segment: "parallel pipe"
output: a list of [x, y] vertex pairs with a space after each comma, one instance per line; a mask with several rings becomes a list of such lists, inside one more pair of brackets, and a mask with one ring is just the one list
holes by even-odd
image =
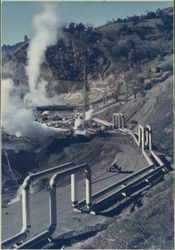
[[86, 168], [85, 170], [86, 180], [86, 205], [89, 210], [90, 210], [92, 203], [91, 205], [92, 190], [91, 174], [91, 172], [90, 168]]
[[[92, 200], [96, 199], [105, 194], [109, 192], [115, 188], [116, 188], [122, 185], [126, 185], [128, 182], [137, 177], [145, 173], [146, 172], [147, 172], [154, 169], [154, 165], [150, 166], [149, 166], [141, 170], [140, 170], [128, 177], [124, 178], [118, 182], [108, 186], [108, 187], [105, 188], [99, 191], [94, 194], [92, 194]], [[86, 200], [80, 200], [82, 201], [78, 202], [78, 206], [83, 206], [85, 204]]]
[[75, 207], [76, 207], [77, 203], [78, 203], [77, 198], [77, 190], [78, 192], [77, 187], [77, 179], [75, 174], [71, 174], [71, 198], [72, 206]]
[[49, 169], [33, 174], [31, 174], [27, 177], [25, 179], [22, 186], [22, 230], [17, 234], [3, 241], [1, 245], [3, 249], [4, 248], [5, 248], [13, 244], [13, 243], [17, 243], [20, 241], [24, 240], [29, 232], [30, 226], [31, 228], [30, 221], [30, 193], [29, 189], [32, 182], [36, 177], [41, 177], [48, 173], [52, 173], [56, 171], [65, 169], [65, 167], [68, 167], [73, 165], [73, 162], [69, 162], [59, 166]]
[[118, 190], [119, 191], [112, 192], [114, 193], [109, 195], [109, 196], [102, 199], [96, 203], [95, 202], [94, 207], [95, 209], [100, 206], [103, 206], [105, 200], [106, 203], [107, 200], [111, 200], [111, 199], [116, 197], [117, 194], [120, 194], [126, 192], [128, 188], [132, 187], [134, 185], [138, 184], [143, 181], [147, 178], [160, 171], [165, 172], [163, 167], [161, 167], [163, 166], [159, 167], [155, 169], [151, 172], [145, 174], [145, 175], [134, 180], [132, 182]]
[[164, 163], [162, 161], [156, 154], [152, 149], [152, 133], [151, 126], [150, 125], [146, 125], [146, 127], [149, 133], [149, 148], [150, 152], [155, 159], [159, 165], [160, 166], [164, 166]]

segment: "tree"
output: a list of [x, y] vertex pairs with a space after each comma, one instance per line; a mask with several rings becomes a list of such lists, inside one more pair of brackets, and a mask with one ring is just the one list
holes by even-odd
[[75, 29], [75, 23], [71, 22], [68, 27], [68, 32], [72, 34], [74, 33]]
[[24, 41], [28, 41], [29, 40], [27, 35], [24, 36]]
[[80, 23], [76, 25], [76, 29], [80, 32], [85, 31], [85, 25], [82, 23]]
[[151, 19], [156, 17], [156, 14], [153, 12], [148, 12], [146, 16], [147, 19]]

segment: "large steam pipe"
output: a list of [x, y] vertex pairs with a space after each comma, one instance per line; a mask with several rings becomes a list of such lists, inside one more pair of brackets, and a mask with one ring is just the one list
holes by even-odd
[[123, 113], [119, 113], [120, 121], [120, 128], [124, 128], [124, 114]]
[[163, 167], [164, 165], [164, 164], [161, 160], [152, 149], [152, 130], [150, 125], [146, 125], [146, 128], [148, 132], [149, 136], [149, 148], [150, 152], [155, 159], [159, 165], [159, 166]]
[[[152, 165], [140, 170], [128, 177], [126, 177], [121, 180], [120, 181], [108, 186], [105, 188], [93, 194], [92, 197], [94, 199], [96, 199], [118, 187], [124, 184], [125, 185], [130, 181], [143, 174], [148, 171], [153, 170], [154, 165]], [[85, 205], [86, 201], [84, 198], [83, 200], [81, 200], [78, 204], [78, 206], [81, 206]]]
[[118, 123], [118, 127], [120, 130], [121, 126], [120, 117], [120, 113], [117, 114]]
[[49, 173], [50, 174], [56, 171], [65, 169], [65, 167], [68, 167], [73, 165], [72, 161], [67, 163], [63, 164], [53, 168], [49, 169], [33, 174], [31, 174], [27, 177], [25, 179], [22, 186], [22, 227], [21, 231], [17, 234], [3, 241], [1, 245], [3, 249], [4, 248], [7, 247], [13, 244], [13, 243], [17, 243], [25, 238], [29, 232], [30, 226], [31, 228], [30, 221], [30, 186], [32, 182], [35, 178], [44, 176], [44, 175]]
[[[85, 163], [77, 166], [76, 166], [72, 169], [66, 170], [62, 172], [54, 174], [51, 179], [50, 182], [50, 186], [51, 188], [55, 186], [58, 178], [59, 178], [65, 175], [73, 175], [80, 170], [84, 169], [85, 170], [86, 184], [86, 202], [88, 208], [91, 204], [91, 198], [92, 194], [91, 189], [91, 171], [89, 166]], [[72, 178], [73, 182], [71, 186], [73, 187], [72, 194], [72, 201], [74, 201], [76, 196], [75, 192], [73, 191], [76, 191], [75, 186], [74, 180]], [[77, 199], [76, 202], [78, 202]]]
[[49, 195], [50, 215], [50, 223], [48, 229], [46, 230], [42, 233], [29, 240], [23, 244], [16, 248], [19, 249], [33, 248], [40, 243], [47, 242], [48, 242], [48, 239], [51, 238], [51, 237], [55, 231], [57, 224], [57, 215], [56, 190], [56, 185], [58, 178], [68, 175], [73, 175], [80, 170], [85, 169], [90, 169], [88, 165], [85, 162], [84, 164], [78, 165], [71, 169], [64, 170], [58, 173], [56, 173], [51, 177], [50, 182], [50, 187], [49, 191], [50, 195]]
[[149, 148], [149, 132], [146, 126], [145, 131], [145, 146], [148, 150]]
[[147, 134], [148, 140], [148, 145], [150, 152], [152, 149], [152, 130], [150, 125], [146, 125]]
[[92, 206], [91, 202], [92, 192], [91, 177], [91, 171], [90, 167], [86, 167], [85, 169], [86, 181], [86, 205], [89, 211], [91, 208], [91, 204]]
[[77, 181], [76, 174], [71, 174], [71, 198], [72, 206], [75, 208], [78, 202], [77, 199]]
[[142, 134], [142, 130], [141, 125], [139, 125], [138, 130], [138, 137], [139, 145], [141, 148], [142, 141], [142, 137], [141, 139]]
[[139, 137], [141, 141], [140, 141], [142, 152], [142, 153], [150, 166], [154, 164], [153, 163], [152, 161], [145, 151], [145, 128], [141, 125], [139, 123]]
[[135, 134], [129, 129], [125, 128], [124, 115], [123, 113], [119, 113], [121, 122], [121, 127], [119, 128], [120, 130], [121, 131], [128, 134], [132, 136], [137, 145], [140, 146], [141, 141], [140, 136], [140, 134], [138, 134], [138, 140]]
[[51, 238], [51, 237], [55, 231], [56, 227], [57, 216], [56, 201], [56, 186], [54, 187], [49, 189], [49, 213], [50, 223], [48, 227], [45, 231], [29, 240], [25, 242], [19, 246], [18, 245], [17, 249], [21, 249], [34, 248], [34, 247], [42, 242], [43, 244], [44, 240], [47, 244], [49, 238]]

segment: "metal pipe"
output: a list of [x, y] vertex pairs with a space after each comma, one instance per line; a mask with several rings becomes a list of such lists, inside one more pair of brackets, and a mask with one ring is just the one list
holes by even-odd
[[23, 240], [27, 235], [29, 231], [30, 223], [30, 201], [29, 197], [30, 193], [29, 189], [31, 181], [31, 176], [27, 176], [29, 177], [26, 177], [23, 183], [22, 188], [22, 228], [20, 232], [9, 238], [3, 241], [1, 245], [3, 249], [11, 245], [16, 242], [17, 243], [19, 242], [17, 241]]
[[78, 203], [77, 198], [77, 180], [75, 179], [77, 179], [75, 174], [71, 174], [71, 198], [72, 206], [75, 207], [76, 207], [77, 203]]
[[119, 113], [119, 118], [120, 124], [120, 128], [124, 128], [124, 115], [121, 113]]
[[19, 246], [16, 247], [16, 249], [34, 249], [34, 246], [35, 248], [37, 244], [38, 245], [44, 242], [48, 242], [48, 238], [52, 235], [51, 234], [50, 230], [47, 230], [45, 231], [40, 234], [36, 236], [31, 239], [30, 239]]
[[146, 127], [148, 134], [148, 143], [149, 149], [151, 152], [152, 148], [152, 130], [150, 125], [146, 125]]
[[22, 215], [23, 229], [24, 231], [28, 229], [30, 226], [30, 192], [29, 188], [23, 188], [22, 191]]
[[141, 148], [141, 137], [142, 131], [140, 123], [138, 129], [138, 135], [139, 145]]
[[53, 175], [50, 181], [50, 185], [51, 187], [55, 185], [56, 182], [59, 177], [62, 177], [69, 174], [70, 175], [75, 173], [82, 169], [85, 169], [88, 165], [85, 163], [80, 165], [73, 167], [75, 168], [65, 170], [61, 172], [57, 173]]
[[51, 187], [53, 188], [50, 187], [49, 192], [49, 216], [50, 220], [49, 231], [54, 232], [56, 228], [57, 222], [57, 211], [56, 196], [56, 186]]
[[150, 152], [155, 159], [159, 165], [160, 166], [164, 166], [164, 163], [162, 161], [156, 154], [152, 149], [152, 130], [150, 125], [146, 125], [147, 128], [149, 132], [149, 148]]
[[23, 229], [19, 232], [19, 233], [9, 238], [1, 243], [2, 250], [3, 249], [5, 248], [6, 249], [15, 242], [17, 243], [22, 240], [26, 238], [26, 236], [27, 230]]
[[41, 177], [46, 174], [49, 173], [49, 174], [54, 172], [58, 170], [62, 170], [69, 166], [73, 165], [73, 162], [69, 162], [64, 164], [63, 164], [53, 168], [49, 169], [33, 174], [31, 174], [25, 178], [25, 179], [22, 186], [22, 230], [17, 234], [7, 239], [2, 242], [2, 248], [7, 247], [12, 244], [24, 239], [27, 235], [29, 231], [30, 225], [30, 194], [29, 190], [32, 180], [33, 180], [37, 177]]
[[147, 128], [145, 130], [145, 147], [148, 148], [149, 148], [149, 132]]
[[[92, 199], [96, 199], [108, 192], [122, 185], [123, 183], [124, 185], [128, 182], [137, 177], [143, 174], [148, 171], [152, 170], [154, 166], [154, 165], [150, 166], [149, 166], [141, 170], [140, 170], [128, 177], [124, 178], [118, 182], [111, 185], [99, 191], [94, 194], [92, 194]], [[78, 204], [78, 206], [81, 206], [85, 204], [86, 200], [81, 200]]]
[[118, 121], [118, 127], [120, 130], [121, 125], [120, 127], [120, 114], [118, 113], [117, 115], [118, 119], [117, 117]]
[[57, 224], [57, 212], [56, 195], [56, 185], [50, 185], [49, 194], [49, 213], [50, 223], [47, 230], [29, 240], [18, 247], [17, 248], [17, 249], [21, 249], [32, 248], [41, 243], [45, 241], [48, 242], [49, 238], [52, 236], [55, 231]]
[[134, 133], [130, 130], [123, 127], [123, 128], [119, 130], [123, 132], [124, 132], [132, 136], [137, 145], [138, 147], [139, 145], [139, 141], [136, 136], [138, 134], [134, 135], [136, 134]]
[[49, 169], [36, 173], [30, 175], [32, 178], [32, 180], [37, 177], [38, 178], [44, 176], [46, 174], [50, 174], [54, 172], [59, 170], [61, 171], [65, 169], [65, 167], [68, 167], [73, 165], [73, 162], [69, 162], [64, 164], [63, 164], [53, 168]]
[[115, 199], [116, 197], [116, 195], [121, 193], [125, 191], [129, 188], [141, 182], [142, 181], [143, 181], [147, 178], [152, 176], [154, 174], [160, 171], [164, 172], [163, 167], [159, 167], [157, 168], [152, 171], [148, 173], [144, 173], [146, 174], [141, 177], [137, 177], [139, 178], [133, 180], [132, 182], [128, 184], [124, 187], [122, 187], [117, 191], [114, 192], [107, 197], [103, 198], [96, 203], [94, 205], [95, 209], [96, 208], [103, 205], [103, 202], [109, 200], [114, 197]]
[[154, 164], [153, 163], [152, 161], [145, 151], [145, 130], [143, 126], [139, 124], [139, 129], [140, 133], [139, 131], [141, 140], [141, 145], [142, 153], [150, 166]]
[[92, 190], [91, 176], [91, 172], [90, 168], [86, 168], [85, 170], [86, 180], [86, 205], [89, 210], [91, 208], [91, 204]]

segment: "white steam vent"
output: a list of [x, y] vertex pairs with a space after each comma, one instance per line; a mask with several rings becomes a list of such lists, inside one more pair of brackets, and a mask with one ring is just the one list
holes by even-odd
[[35, 29], [35, 35], [30, 42], [27, 56], [28, 60], [28, 64], [26, 68], [26, 72], [28, 77], [29, 83], [29, 92], [25, 96], [23, 100], [19, 94], [20, 88], [18, 92], [12, 79], [2, 80], [1, 86], [2, 96], [1, 102], [2, 106], [2, 124], [3, 128], [6, 132], [10, 134], [14, 134], [18, 137], [25, 136], [34, 137], [39, 137], [43, 135], [48, 136], [52, 136], [59, 131], [64, 131], [60, 129], [50, 128], [34, 121], [33, 110], [30, 106], [40, 105], [44, 105], [53, 104], [53, 100], [48, 98], [46, 91], [46, 87], [48, 83], [44, 80], [40, 78], [40, 67], [43, 61], [45, 56], [45, 52], [48, 46], [54, 45], [57, 41], [59, 27], [58, 18], [57, 14], [58, 14], [57, 10], [52, 8], [51, 6], [47, 4], [44, 7], [44, 11], [36, 15], [33, 20], [33, 24]]
[[28, 60], [28, 64], [26, 68], [26, 72], [28, 77], [29, 83], [29, 87], [30, 93], [26, 98], [36, 105], [39, 104], [41, 105], [41, 102], [44, 102], [45, 104], [49, 104], [46, 95], [46, 87], [48, 83], [44, 80], [40, 80], [40, 67], [45, 58], [45, 53], [47, 48], [56, 44], [57, 41], [59, 24], [58, 19], [58, 13], [56, 9], [49, 5], [45, 5], [43, 11], [35, 16], [33, 20], [33, 25], [35, 32], [35, 34], [33, 38], [30, 42], [28, 51], [27, 56]]

